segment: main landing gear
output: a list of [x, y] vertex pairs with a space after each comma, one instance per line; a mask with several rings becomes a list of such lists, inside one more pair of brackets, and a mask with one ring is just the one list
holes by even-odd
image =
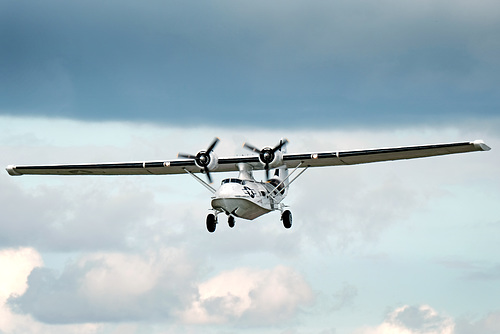
[[216, 216], [213, 214], [208, 214], [206, 220], [206, 224], [207, 230], [211, 233], [212, 233], [216, 230], [217, 220]]
[[[217, 224], [218, 224], [218, 220], [216, 215], [212, 213], [210, 213], [209, 215], [208, 213], [206, 220], [206, 224], [207, 230], [211, 233], [215, 232]], [[283, 226], [287, 229], [291, 228], [292, 224], [292, 213], [288, 210], [286, 210], [282, 212], [281, 219]], [[231, 229], [235, 226], [235, 220], [234, 216], [230, 215], [228, 217], [228, 224]]]
[[281, 216], [281, 219], [283, 223], [284, 227], [288, 229], [291, 228], [292, 224], [292, 215], [290, 211], [289, 210], [284, 210]]

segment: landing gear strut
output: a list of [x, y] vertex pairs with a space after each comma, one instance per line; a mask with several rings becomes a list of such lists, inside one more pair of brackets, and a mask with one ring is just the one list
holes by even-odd
[[217, 220], [215, 215], [213, 214], [208, 214], [206, 220], [206, 224], [207, 230], [211, 233], [213, 233], [216, 229]]
[[282, 213], [281, 218], [281, 219], [283, 223], [284, 227], [288, 229], [291, 228], [292, 224], [292, 215], [290, 211], [288, 210], [286, 210]]

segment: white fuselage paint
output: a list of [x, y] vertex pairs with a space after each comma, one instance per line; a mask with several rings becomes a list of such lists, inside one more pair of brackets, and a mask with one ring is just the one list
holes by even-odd
[[278, 205], [285, 196], [285, 192], [271, 196], [270, 194], [276, 187], [268, 182], [258, 182], [254, 180], [244, 180], [237, 178], [230, 178], [222, 181], [221, 187], [217, 190], [212, 198], [211, 204], [214, 210], [228, 214], [242, 219], [252, 220], [271, 211], [278, 209]]

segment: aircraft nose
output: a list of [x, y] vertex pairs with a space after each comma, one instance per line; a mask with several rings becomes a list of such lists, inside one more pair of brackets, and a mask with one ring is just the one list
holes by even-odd
[[225, 198], [229, 197], [234, 196], [234, 191], [232, 188], [234, 187], [227, 185], [222, 185], [219, 189], [216, 195], [219, 198]]

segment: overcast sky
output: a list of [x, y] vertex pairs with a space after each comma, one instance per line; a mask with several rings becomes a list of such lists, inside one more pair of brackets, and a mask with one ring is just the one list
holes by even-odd
[[[492, 151], [408, 161], [308, 170], [292, 187], [286, 201], [294, 215], [294, 227], [285, 231], [276, 212], [251, 222], [238, 220], [233, 230], [222, 220], [214, 234], [207, 233], [204, 221], [210, 205], [210, 193], [189, 176], [85, 177], [27, 176], [12, 178], [5, 171], [0, 178], [0, 333], [202, 333], [443, 334], [500, 333], [500, 242], [500, 173], [500, 130], [500, 3], [496, 1], [342, 1], [208, 2], [50, 1], [46, 2], [0, 1], [0, 165], [173, 159], [179, 151], [196, 153], [217, 136], [222, 140], [216, 149], [219, 156], [242, 154], [242, 142], [249, 141], [256, 146], [275, 145], [281, 137], [289, 138], [288, 152], [337, 150], [483, 139]], [[228, 174], [215, 174], [216, 184]]]

